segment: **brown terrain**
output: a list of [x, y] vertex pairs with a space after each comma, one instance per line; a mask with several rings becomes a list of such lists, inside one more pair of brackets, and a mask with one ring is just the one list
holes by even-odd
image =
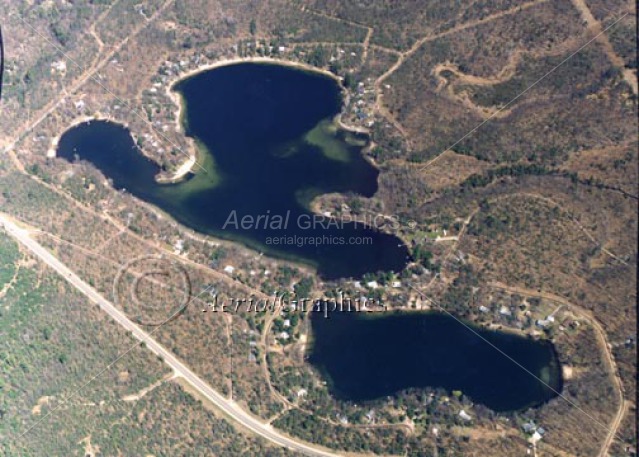
[[[238, 2], [209, 0], [36, 2], [0, 1], [6, 62], [0, 114], [0, 210], [104, 296], [111, 297], [118, 280], [139, 281], [144, 265], [120, 272], [135, 259], [162, 255], [187, 273], [194, 298], [180, 316], [154, 331], [154, 338], [222, 395], [293, 440], [310, 442], [344, 455], [448, 455], [636, 456], [636, 296], [638, 167], [637, 130], [636, 5], [624, 0], [474, 0], [462, 5], [445, 2], [368, 0], [356, 2], [326, 0]], [[402, 287], [375, 291], [395, 308], [438, 308], [476, 322], [553, 341], [566, 373], [561, 397], [532, 410], [500, 415], [446, 392], [406, 393], [377, 407], [374, 421], [355, 405], [333, 399], [304, 358], [309, 336], [307, 319], [301, 316], [287, 343], [276, 337], [283, 318], [277, 315], [203, 313], [211, 301], [210, 287], [223, 297], [269, 298], [275, 290], [304, 288], [321, 295], [335, 287], [357, 293], [351, 280], [323, 284], [309, 267], [270, 259], [242, 246], [195, 233], [149, 205], [111, 187], [101, 174], [86, 163], [70, 164], [52, 155], [61, 133], [74, 123], [98, 117], [128, 125], [144, 153], [163, 166], [169, 179], [196, 151], [183, 135], [171, 83], [204, 65], [263, 56], [316, 67], [361, 84], [350, 88], [341, 123], [370, 134], [369, 158], [380, 168], [379, 192], [371, 199], [334, 195], [320, 198], [316, 207], [334, 211], [347, 201], [357, 215], [376, 214], [411, 222], [396, 231], [414, 250], [425, 248], [433, 255], [428, 269], [415, 262], [400, 276]], [[140, 346], [118, 366], [106, 371], [87, 392], [71, 397], [71, 387], [93, 376], [132, 343], [132, 337], [0, 231], [0, 333], [7, 342], [0, 351], [7, 368], [0, 369], [0, 418], [13, 424], [0, 432], [6, 455], [292, 455], [226, 419], [222, 412]], [[155, 279], [141, 288], [140, 297], [164, 303], [179, 296], [179, 284]], [[548, 433], [533, 445], [521, 426], [532, 419]], [[22, 434], [53, 407], [60, 408], [25, 438]], [[545, 330], [534, 323], [556, 312], [556, 325]], [[498, 313], [501, 306], [525, 309], [510, 320]], [[472, 423], [461, 422], [457, 414], [462, 407], [473, 414]], [[50, 320], [38, 302], [51, 305]], [[23, 307], [34, 315], [14, 314]], [[132, 314], [125, 302], [115, 305]]]

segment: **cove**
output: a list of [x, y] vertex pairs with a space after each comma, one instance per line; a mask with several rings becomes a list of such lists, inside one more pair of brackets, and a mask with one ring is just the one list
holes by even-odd
[[[173, 184], [160, 184], [154, 179], [161, 168], [142, 154], [125, 127], [105, 121], [95, 121], [78, 125], [66, 131], [60, 139], [57, 151], [59, 157], [72, 161], [78, 159], [89, 161], [111, 180], [116, 189], [125, 189], [133, 195], [162, 209], [181, 223], [197, 231], [242, 243], [267, 254], [312, 265], [324, 279], [355, 277], [379, 271], [400, 271], [407, 264], [408, 250], [400, 239], [360, 223], [342, 222], [336, 225], [307, 223], [317, 216], [310, 210], [310, 202], [318, 195], [335, 192], [357, 194], [370, 198], [377, 190], [378, 170], [362, 156], [362, 150], [367, 144], [367, 137], [338, 128], [334, 120], [342, 105], [341, 88], [335, 80], [322, 74], [282, 65], [259, 63], [238, 63], [201, 72], [179, 82], [174, 88], [181, 96], [183, 108], [181, 121], [187, 135], [196, 141], [200, 153], [198, 162], [206, 172], [196, 167], [184, 182]], [[260, 222], [288, 217], [287, 226], [255, 222], [261, 216]], [[233, 215], [238, 223], [227, 223]], [[242, 220], [254, 222], [241, 225]]]
[[[328, 319], [317, 313], [311, 313], [312, 343], [308, 361], [319, 370], [327, 380], [331, 393], [338, 399], [356, 402], [363, 402], [394, 395], [405, 389], [430, 387], [446, 389], [449, 394], [454, 390], [459, 390], [473, 401], [498, 412], [519, 410], [539, 405], [555, 397], [562, 388], [561, 370], [553, 344], [543, 341], [537, 341], [511, 333], [491, 331], [466, 323], [467, 327], [448, 315], [433, 312], [419, 313], [368, 314], [360, 312], [333, 312]], [[481, 338], [486, 340], [517, 362], [519, 366]]]

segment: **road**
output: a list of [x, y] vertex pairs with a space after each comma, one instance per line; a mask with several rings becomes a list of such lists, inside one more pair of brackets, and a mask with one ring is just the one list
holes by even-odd
[[278, 432], [272, 427], [245, 411], [236, 403], [216, 391], [166, 349], [133, 322], [110, 302], [36, 241], [30, 237], [29, 232], [16, 225], [10, 218], [0, 213], [0, 224], [5, 228], [6, 232], [64, 278], [68, 282], [96, 304], [126, 330], [130, 331], [135, 338], [146, 344], [146, 348], [159, 357], [202, 396], [210, 401], [232, 420], [237, 422], [252, 432], [273, 443], [311, 457], [336, 457], [338, 454], [295, 440]]
[[607, 432], [599, 452], [598, 457], [607, 457], [609, 454], [609, 450], [626, 413], [628, 405], [625, 399], [623, 386], [615, 360], [611, 352], [611, 346], [608, 341], [605, 329], [594, 316], [591, 311], [583, 308], [573, 303], [558, 295], [547, 292], [542, 292], [515, 286], [510, 286], [497, 282], [492, 282], [491, 287], [515, 294], [523, 296], [540, 298], [558, 303], [580, 314], [590, 322], [594, 329], [600, 345], [605, 356], [619, 399], [619, 405], [616, 413], [609, 425]]
[[[142, 23], [116, 45], [112, 47], [107, 54], [102, 56], [98, 54], [93, 62], [88, 67], [84, 67], [64, 53], [61, 49], [48, 39], [38, 30], [31, 25], [21, 16], [16, 17], [37, 36], [44, 40], [46, 44], [53, 46], [68, 61], [79, 68], [82, 72], [78, 79], [71, 83], [69, 87], [64, 89], [63, 93], [59, 98], [48, 103], [34, 121], [31, 121], [24, 125], [14, 133], [14, 141], [4, 146], [3, 151], [6, 152], [11, 150], [29, 133], [46, 119], [71, 95], [75, 93], [89, 80], [93, 80], [105, 90], [111, 92], [96, 78], [96, 74], [109, 63], [112, 58], [143, 30], [159, 16], [172, 4], [174, 0], [167, 0], [152, 16]], [[110, 11], [110, 8], [97, 18], [100, 20]], [[141, 114], [134, 111], [134, 114], [140, 117]], [[145, 117], [143, 120], [148, 123]], [[102, 47], [98, 46], [102, 51], [103, 43]], [[93, 30], [93, 24], [91, 30]]]
[[[607, 34], [603, 33], [604, 30], [600, 22], [595, 18], [584, 0], [572, 0], [573, 5], [579, 12], [582, 18], [589, 28], [594, 34], [599, 35], [598, 40], [600, 44], [614, 66], [618, 67], [622, 73], [624, 79], [628, 84], [635, 95], [638, 93], [638, 88], [637, 77], [633, 70], [626, 67], [624, 60], [616, 53], [609, 39]], [[629, 14], [627, 11], [621, 18]]]
[[[526, 9], [548, 2], [550, 0], [534, 0], [529, 2], [521, 4], [515, 7], [492, 14], [486, 16], [480, 19], [472, 20], [438, 33], [427, 35], [416, 41], [407, 51], [400, 53], [396, 62], [385, 72], [375, 80], [374, 85], [377, 96], [376, 97], [375, 104], [377, 111], [399, 131], [405, 140], [409, 150], [413, 148], [410, 140], [410, 136], [398, 120], [392, 115], [383, 102], [383, 98], [382, 83], [400, 68], [406, 60], [418, 51], [425, 43], [478, 26], [509, 15], [519, 13]], [[420, 171], [424, 169], [429, 165], [439, 159], [439, 157], [456, 145], [452, 145], [442, 152], [427, 164], [419, 168]]]

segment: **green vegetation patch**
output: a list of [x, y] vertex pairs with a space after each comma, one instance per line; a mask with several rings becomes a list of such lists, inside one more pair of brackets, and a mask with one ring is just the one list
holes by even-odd
[[0, 236], [0, 290], [10, 281], [15, 273], [17, 266], [16, 264], [20, 254], [16, 243], [2, 233]]

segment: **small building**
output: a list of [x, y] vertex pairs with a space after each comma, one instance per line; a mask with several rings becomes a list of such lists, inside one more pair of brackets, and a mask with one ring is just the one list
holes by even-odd
[[184, 248], [184, 240], [180, 239], [178, 239], [174, 244], [174, 253], [179, 255], [180, 254], [181, 254]]
[[235, 267], [231, 266], [232, 265], [228, 265], [224, 267], [224, 272], [228, 273], [229, 274], [233, 274]]
[[52, 70], [57, 72], [62, 73], [66, 72], [67, 66], [65, 61], [63, 60], [59, 60], [61, 61], [56, 61], [51, 64], [51, 66]]
[[550, 326], [550, 322], [548, 320], [544, 319], [538, 319], [535, 323], [537, 326], [544, 329], [549, 327]]
[[459, 417], [465, 421], [471, 421], [472, 419], [472, 418], [466, 411], [462, 409], [459, 413]]
[[501, 306], [500, 311], [499, 309], [499, 314], [506, 316], [511, 316], [512, 314], [511, 310], [509, 308], [505, 306]]
[[542, 439], [542, 435], [535, 431], [532, 436], [531, 436], [529, 441], [534, 444], [535, 443], [536, 443]]

